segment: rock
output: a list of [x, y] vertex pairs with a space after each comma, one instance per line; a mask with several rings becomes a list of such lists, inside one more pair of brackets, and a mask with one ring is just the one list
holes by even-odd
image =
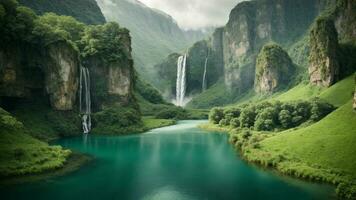
[[303, 35], [319, 12], [321, 2], [316, 0], [303, 0], [297, 1], [274, 0], [270, 1], [253, 1], [241, 2], [232, 10], [227, 24], [224, 29], [223, 39], [224, 55], [224, 77], [226, 86], [232, 91], [239, 93], [244, 92], [253, 87], [255, 72], [254, 72], [256, 56], [263, 45], [270, 41], [274, 41], [283, 45], [292, 43], [298, 40], [299, 37]]
[[77, 51], [70, 45], [64, 42], [58, 42], [60, 43], [51, 44], [48, 48], [48, 57], [44, 66], [45, 78], [45, 87], [50, 99], [50, 102], [53, 109], [58, 110], [72, 110], [76, 99], [78, 87], [78, 82], [79, 60]]
[[295, 70], [295, 67], [287, 53], [279, 46], [276, 44], [270, 43], [272, 44], [266, 44], [262, 49], [259, 54], [257, 58], [256, 64], [255, 87], [255, 91], [259, 93], [271, 93], [275, 91], [279, 88], [288, 84], [291, 80], [293, 74]]
[[333, 21], [329, 19], [325, 18], [318, 18], [314, 24], [310, 33], [310, 45], [309, 66], [308, 70], [309, 72], [310, 80], [310, 84], [328, 87], [335, 83], [338, 79], [340, 67], [337, 59], [338, 43], [338, 36]]
[[128, 104], [132, 99], [133, 93], [134, 74], [133, 63], [132, 59], [125, 59], [119, 60], [115, 62], [107, 63], [102, 57], [98, 56], [94, 56], [86, 59], [85, 64], [89, 69], [92, 83], [91, 86], [92, 102], [93, 110], [96, 111], [102, 110], [106, 105], [119, 104]]
[[111, 66], [109, 67], [108, 86], [108, 93], [110, 94], [123, 96], [127, 96], [130, 94], [131, 84], [132, 86], [131, 74], [132, 72], [127, 68], [121, 68], [118, 66]]

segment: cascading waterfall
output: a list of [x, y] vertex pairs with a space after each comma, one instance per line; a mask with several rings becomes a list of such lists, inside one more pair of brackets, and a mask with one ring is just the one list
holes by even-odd
[[202, 86], [202, 91], [205, 91], [207, 87], [206, 77], [207, 73], [207, 69], [208, 55], [205, 60], [204, 69], [203, 77]]
[[[90, 77], [88, 68], [82, 67], [80, 67], [80, 85], [79, 96], [80, 112], [82, 116], [82, 122], [83, 132], [86, 134], [90, 132], [91, 128], [91, 103], [90, 84]], [[84, 89], [83, 86], [83, 82], [84, 84]]]
[[176, 90], [176, 105], [178, 106], [182, 106], [184, 105], [184, 101], [186, 88], [186, 54], [182, 56], [181, 55], [178, 59], [177, 66], [177, 71]]

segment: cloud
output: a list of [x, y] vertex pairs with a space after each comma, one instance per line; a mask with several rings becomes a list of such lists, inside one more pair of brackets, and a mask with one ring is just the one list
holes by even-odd
[[243, 0], [140, 0], [141, 2], [150, 7], [158, 9], [172, 16], [177, 22], [180, 27], [184, 29], [197, 29], [209, 27], [214, 26], [220, 26], [225, 25], [228, 19], [229, 14], [232, 8]]

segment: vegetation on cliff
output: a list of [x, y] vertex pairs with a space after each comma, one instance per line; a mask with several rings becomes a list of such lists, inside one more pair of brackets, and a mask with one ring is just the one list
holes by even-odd
[[293, 74], [295, 71], [295, 67], [287, 53], [279, 45], [272, 43], [270, 43], [263, 46], [256, 60], [255, 90], [258, 92], [274, 92], [280, 88], [288, 86], [293, 78]]

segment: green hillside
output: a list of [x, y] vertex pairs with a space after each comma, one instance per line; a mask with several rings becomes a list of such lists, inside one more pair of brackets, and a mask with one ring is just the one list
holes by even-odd
[[[348, 195], [356, 195], [356, 167], [356, 150], [355, 146], [356, 140], [356, 114], [351, 107], [351, 101], [350, 101], [320, 121], [308, 127], [295, 130], [289, 130], [279, 133], [260, 142], [260, 148], [250, 150], [250, 152], [245, 154], [248, 159], [259, 162], [279, 157], [279, 162], [275, 165], [281, 172], [292, 175], [309, 179], [322, 180], [339, 185], [338, 188], [339, 195], [344, 196], [343, 190], [349, 190]], [[354, 185], [346, 188], [342, 188], [346, 185]]]
[[105, 19], [98, 6], [95, 0], [74, 0], [76, 1], [70, 0], [17, 0], [20, 4], [28, 7], [34, 10], [37, 14], [41, 15], [47, 12], [53, 12], [60, 15], [64, 15], [71, 16], [84, 23], [91, 24], [101, 24], [105, 23]]
[[71, 153], [71, 151], [62, 149], [60, 146], [50, 146], [47, 144], [31, 137], [30, 135], [26, 133], [25, 129], [22, 123], [5, 111], [0, 108], [0, 135], [1, 133], [0, 142], [0, 177], [22, 175], [32, 173], [30, 174], [56, 169], [62, 167]]

